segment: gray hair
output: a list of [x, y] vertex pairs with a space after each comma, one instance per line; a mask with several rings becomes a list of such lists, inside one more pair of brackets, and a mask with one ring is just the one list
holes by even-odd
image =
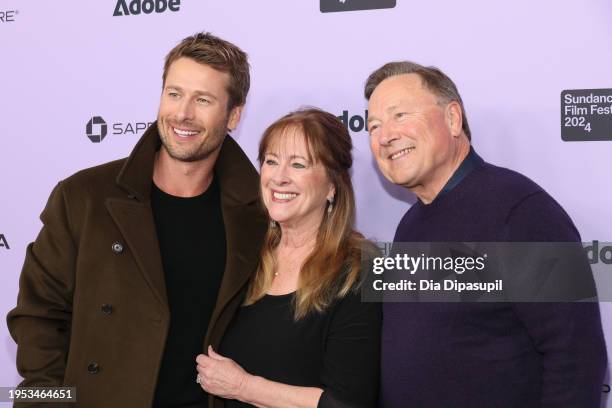
[[366, 82], [364, 94], [368, 101], [376, 87], [384, 80], [392, 76], [407, 74], [417, 74], [423, 82], [424, 86], [437, 96], [441, 102], [448, 103], [455, 100], [460, 105], [462, 116], [462, 130], [471, 141], [471, 132], [469, 127], [465, 110], [461, 97], [454, 82], [445, 74], [439, 69], [435, 67], [426, 67], [416, 63], [408, 61], [398, 61], [385, 64], [370, 75]]

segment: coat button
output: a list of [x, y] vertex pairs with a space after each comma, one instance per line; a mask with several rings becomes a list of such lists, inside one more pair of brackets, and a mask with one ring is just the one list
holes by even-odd
[[101, 307], [102, 314], [103, 313], [107, 315], [108, 315], [112, 314], [113, 310], [113, 306], [110, 304], [103, 304]]
[[114, 242], [112, 246], [112, 251], [116, 254], [121, 254], [123, 251], [123, 246], [121, 243], [117, 242]]
[[90, 374], [95, 374], [99, 373], [100, 369], [98, 363], [94, 362], [90, 362], [88, 365], [87, 369]]

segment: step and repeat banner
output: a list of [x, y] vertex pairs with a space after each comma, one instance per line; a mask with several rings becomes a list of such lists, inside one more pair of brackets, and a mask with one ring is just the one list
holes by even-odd
[[[406, 60], [439, 67], [456, 82], [465, 104], [475, 150], [488, 162], [520, 171], [538, 183], [559, 201], [575, 222], [584, 241], [599, 245], [593, 262], [612, 264], [612, 249], [599, 244], [612, 241], [612, 2], [600, 0], [488, 1], [344, 0], [256, 1], [138, 0], [68, 1], [4, 0], [0, 2], [1, 81], [0, 104], [0, 314], [3, 319], [16, 302], [19, 276], [27, 246], [42, 227], [38, 217], [56, 183], [83, 168], [125, 157], [156, 116], [160, 95], [163, 60], [167, 52], [184, 37], [205, 30], [237, 44], [250, 55], [252, 84], [241, 124], [233, 135], [254, 163], [262, 130], [279, 117], [302, 106], [316, 106], [336, 114], [349, 127], [355, 147], [353, 177], [357, 200], [357, 228], [373, 240], [391, 241], [399, 219], [416, 199], [408, 191], [390, 184], [382, 177], [369, 150], [369, 138], [365, 125], [368, 113], [362, 89], [367, 75], [387, 61]], [[15, 368], [16, 347], [3, 322], [0, 332], [0, 386], [14, 386], [21, 380]], [[607, 339], [612, 342], [612, 304], [601, 303], [602, 317]], [[606, 399], [611, 387], [602, 384], [603, 406], [612, 406]]]

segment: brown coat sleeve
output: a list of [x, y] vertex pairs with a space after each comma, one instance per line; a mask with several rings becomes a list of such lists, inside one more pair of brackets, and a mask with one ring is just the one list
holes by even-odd
[[17, 305], [7, 316], [8, 328], [17, 345], [17, 370], [24, 379], [20, 386], [59, 386], [63, 382], [69, 345], [76, 257], [77, 252], [74, 238], [71, 234], [68, 208], [63, 187], [61, 183], [54, 189], [44, 210], [41, 215], [43, 226], [35, 242], [29, 245], [20, 278]]

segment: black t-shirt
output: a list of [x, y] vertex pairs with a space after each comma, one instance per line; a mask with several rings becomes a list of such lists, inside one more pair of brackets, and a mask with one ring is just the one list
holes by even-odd
[[209, 188], [202, 194], [196, 197], [184, 198], [169, 195], [153, 185], [151, 199], [163, 265], [171, 321], [157, 383], [154, 402], [154, 407], [207, 407], [207, 395], [195, 381], [197, 375], [195, 357], [203, 352], [204, 340], [208, 326], [216, 301], [225, 266], [226, 256], [226, 241], [220, 201], [220, 190], [214, 179]]
[[[338, 406], [347, 407], [373, 407], [377, 406], [379, 375], [381, 308], [379, 303], [362, 303], [358, 293], [352, 292], [344, 298], [335, 302], [322, 313], [312, 313], [295, 322], [293, 316], [293, 294], [275, 296], [267, 295], [252, 305], [241, 307], [227, 331], [220, 347], [220, 354], [233, 359], [249, 373], [274, 381], [290, 385], [318, 387], [325, 390], [318, 405], [324, 407]], [[248, 407], [252, 406], [235, 400], [225, 400], [225, 408]]]

